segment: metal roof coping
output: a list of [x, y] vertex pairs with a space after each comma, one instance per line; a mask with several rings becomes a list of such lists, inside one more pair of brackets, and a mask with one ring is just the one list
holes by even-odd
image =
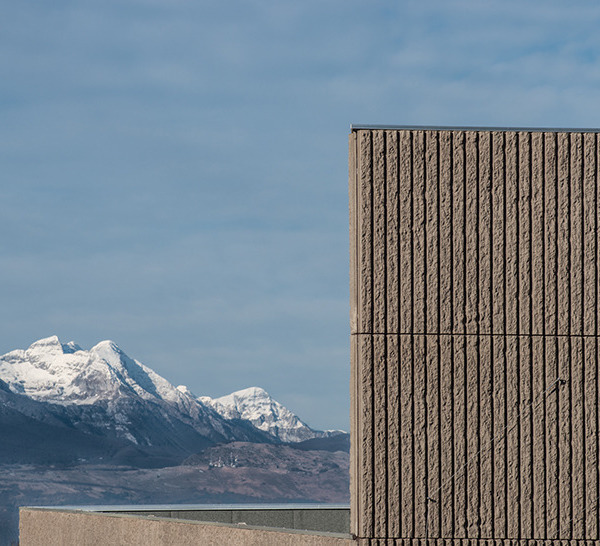
[[600, 129], [594, 128], [576, 128], [526, 127], [463, 126], [439, 126], [417, 125], [381, 125], [359, 124], [351, 124], [350, 128], [351, 132], [362, 130], [405, 130], [442, 131], [451, 131], [506, 132], [533, 132], [570, 133], [600, 133]]

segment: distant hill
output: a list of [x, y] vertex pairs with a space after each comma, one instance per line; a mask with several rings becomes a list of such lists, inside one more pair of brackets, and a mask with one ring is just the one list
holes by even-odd
[[324, 437], [313, 438], [300, 442], [290, 443], [288, 444], [291, 448], [300, 450], [309, 451], [317, 450], [335, 452], [341, 451], [349, 453], [350, 449], [350, 435], [347, 433], [340, 433]]

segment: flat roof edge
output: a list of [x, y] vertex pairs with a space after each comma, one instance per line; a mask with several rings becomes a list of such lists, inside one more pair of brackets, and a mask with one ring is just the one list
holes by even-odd
[[69, 510], [93, 512], [157, 511], [241, 511], [250, 510], [254, 511], [283, 510], [350, 510], [350, 504], [331, 503], [273, 503], [269, 504], [251, 503], [243, 504], [157, 504], [135, 505], [73, 505], [51, 506], [22, 506], [22, 508], [48, 510], [56, 510], [60, 511]]
[[401, 125], [381, 125], [359, 124], [351, 124], [350, 128], [351, 132], [362, 130], [407, 130], [452, 131], [507, 132], [541, 132], [564, 133], [600, 133], [600, 129], [594, 128], [566, 128], [544, 127], [506, 127], [484, 126], [455, 126]]

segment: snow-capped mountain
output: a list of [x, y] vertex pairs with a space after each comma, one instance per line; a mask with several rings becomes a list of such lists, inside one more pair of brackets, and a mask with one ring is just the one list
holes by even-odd
[[[294, 442], [331, 436], [330, 432], [315, 431], [257, 386], [219, 398], [197, 397], [184, 386], [176, 387], [144, 364], [128, 356], [112, 341], [103, 341], [86, 351], [73, 342], [62, 344], [56, 335], [34, 342], [28, 349], [12, 351], [0, 357], [0, 409], [21, 414], [27, 423], [34, 422], [45, 427], [57, 427], [58, 434], [66, 435], [69, 430], [78, 432], [78, 445], [82, 444], [81, 434], [109, 439], [118, 448], [129, 445], [146, 453], [173, 456], [200, 451], [210, 445], [233, 441], [246, 441], [263, 443]], [[0, 428], [4, 425], [0, 411]]]
[[102, 400], [113, 402], [123, 396], [136, 395], [147, 400], [162, 400], [180, 406], [190, 405], [187, 397], [151, 369], [130, 358], [111, 341], [102, 341], [86, 352], [73, 342], [61, 344], [57, 335], [34, 342], [27, 350], [16, 350], [8, 353], [0, 358], [0, 375], [14, 392], [24, 394], [33, 399], [65, 405], [76, 404], [92, 404]]
[[239, 440], [269, 442], [270, 437], [247, 422], [228, 421], [193, 397], [171, 385], [168, 381], [140, 362], [129, 357], [112, 341], [102, 341], [87, 352], [74, 343], [62, 344], [56, 335], [33, 343], [28, 349], [12, 351], [0, 357], [0, 377], [12, 393], [52, 406], [61, 406], [68, 417], [69, 424], [81, 431], [127, 440], [138, 446], [159, 446], [184, 452], [197, 450], [216, 443]]
[[197, 398], [201, 402], [217, 411], [220, 415], [229, 420], [241, 419], [251, 422], [255, 427], [268, 433], [284, 442], [299, 442], [315, 438], [320, 438], [342, 433], [342, 431], [316, 431], [312, 429], [297, 416], [270, 396], [266, 391], [259, 387], [252, 387], [237, 391], [225, 396], [213, 399], [205, 396]]

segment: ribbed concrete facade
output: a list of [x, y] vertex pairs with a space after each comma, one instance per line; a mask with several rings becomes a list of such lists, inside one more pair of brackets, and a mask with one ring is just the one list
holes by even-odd
[[[598, 136], [595, 132], [451, 130], [358, 130], [350, 135], [352, 411], [353, 446], [351, 472], [353, 532], [367, 543], [380, 544], [376, 539], [467, 539], [556, 540], [599, 540], [599, 528], [598, 296], [600, 285], [598, 266]], [[387, 544], [418, 545], [418, 540], [390, 540]]]

